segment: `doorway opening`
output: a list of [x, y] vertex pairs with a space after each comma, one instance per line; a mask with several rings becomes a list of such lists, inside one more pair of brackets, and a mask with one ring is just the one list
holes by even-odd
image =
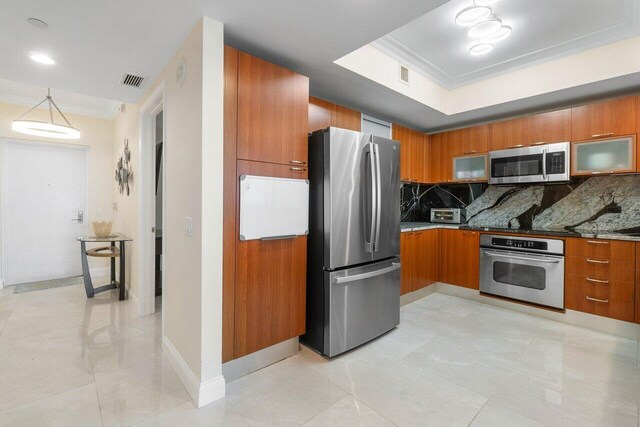
[[164, 335], [164, 313], [166, 302], [166, 278], [164, 266], [167, 253], [165, 217], [167, 199], [166, 194], [167, 170], [165, 166], [167, 161], [167, 151], [166, 128], [167, 122], [166, 101], [166, 85], [164, 81], [151, 95], [140, 110], [140, 170], [138, 183], [140, 188], [139, 209], [139, 228], [138, 232], [139, 250], [138, 258], [139, 262], [138, 282], [139, 286], [139, 314], [143, 316], [153, 314], [157, 311], [161, 311]]
[[154, 134], [156, 159], [155, 160], [155, 253], [155, 270], [154, 268], [156, 307], [162, 294], [162, 258], [163, 236], [162, 232], [163, 216], [163, 161], [162, 157], [163, 151], [163, 110], [155, 115], [155, 136]]
[[[1, 256], [1, 277], [3, 285], [32, 285], [45, 288], [81, 283], [82, 270], [76, 237], [87, 234], [88, 228], [88, 147], [67, 144], [5, 139], [0, 142], [0, 156], [5, 166], [1, 175], [0, 201], [3, 208], [0, 214]], [[97, 269], [105, 266], [93, 264], [92, 268]]]

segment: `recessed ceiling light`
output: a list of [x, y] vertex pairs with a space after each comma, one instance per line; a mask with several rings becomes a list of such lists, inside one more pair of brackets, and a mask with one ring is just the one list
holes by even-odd
[[49, 65], [53, 65], [56, 63], [53, 59], [46, 55], [41, 53], [34, 53], [29, 56], [32, 60], [41, 64]]
[[500, 0], [474, 0], [474, 4], [478, 6], [487, 6], [491, 5], [495, 3]]
[[478, 38], [487, 37], [491, 35], [497, 31], [502, 27], [502, 22], [498, 19], [491, 19], [489, 20], [483, 21], [476, 24], [469, 28], [468, 35], [473, 38]]
[[456, 15], [455, 21], [458, 25], [465, 26], [469, 26], [481, 21], [487, 18], [491, 15], [491, 9], [487, 7], [478, 7], [472, 6], [464, 9]]
[[495, 43], [503, 40], [507, 38], [511, 33], [513, 29], [509, 26], [502, 26], [497, 30], [493, 33], [488, 36], [479, 38], [480, 43]]
[[48, 26], [48, 24], [44, 21], [40, 19], [31, 17], [27, 19], [27, 22], [37, 27], [42, 29], [46, 29]]
[[474, 56], [482, 55], [487, 53], [491, 51], [493, 49], [493, 45], [488, 43], [480, 43], [473, 46], [469, 49], [469, 53]]

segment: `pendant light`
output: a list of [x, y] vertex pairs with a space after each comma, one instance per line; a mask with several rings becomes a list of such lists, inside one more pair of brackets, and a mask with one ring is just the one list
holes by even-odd
[[[32, 135], [44, 137], [64, 139], [80, 139], [80, 131], [72, 126], [53, 100], [50, 94], [50, 89], [48, 89], [47, 96], [38, 104], [26, 112], [16, 120], [12, 121], [12, 130], [22, 133]], [[49, 121], [42, 121], [25, 119], [26, 116], [45, 102], [48, 102], [49, 114]], [[53, 107], [58, 112], [66, 124], [61, 124], [55, 123], [54, 118]]]

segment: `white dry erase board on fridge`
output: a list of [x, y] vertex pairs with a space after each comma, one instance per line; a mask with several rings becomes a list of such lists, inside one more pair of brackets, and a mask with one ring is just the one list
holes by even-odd
[[240, 228], [239, 237], [242, 241], [260, 239], [264, 240], [286, 238], [308, 234], [309, 196], [309, 181], [302, 179], [293, 179], [247, 175], [240, 175]]

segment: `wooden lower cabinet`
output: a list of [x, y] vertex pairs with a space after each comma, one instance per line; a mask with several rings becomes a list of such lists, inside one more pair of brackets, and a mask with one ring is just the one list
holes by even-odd
[[636, 275], [635, 304], [635, 322], [640, 324], [640, 242], [636, 242]]
[[[244, 241], [236, 240], [236, 273], [234, 303], [234, 358], [238, 358], [305, 333], [306, 271], [307, 237], [303, 236], [289, 239], [266, 241], [258, 240]], [[288, 178], [307, 178], [307, 173], [285, 165], [243, 161], [238, 161], [237, 176], [247, 174]]]
[[436, 229], [401, 233], [401, 261], [402, 265], [401, 276], [401, 295], [421, 289], [436, 282], [439, 268], [439, 257], [440, 253], [439, 246], [439, 234], [440, 230]]
[[439, 281], [449, 284], [461, 286], [473, 289], [479, 289], [479, 232], [466, 230], [448, 229], [440, 229], [440, 264]]
[[439, 234], [440, 230], [434, 229], [432, 230], [423, 230], [415, 232], [414, 249], [414, 258], [413, 260], [415, 273], [412, 285], [412, 291], [418, 290], [437, 282], [438, 276], [438, 271], [440, 256], [439, 249], [440, 245], [439, 238]]
[[411, 292], [413, 288], [413, 279], [415, 274], [414, 259], [414, 249], [416, 237], [414, 232], [402, 232], [400, 238], [401, 273], [401, 295]]
[[630, 242], [597, 239], [575, 238], [570, 238], [566, 240], [565, 277], [565, 308], [634, 323], [636, 319], [636, 261], [636, 243]]

